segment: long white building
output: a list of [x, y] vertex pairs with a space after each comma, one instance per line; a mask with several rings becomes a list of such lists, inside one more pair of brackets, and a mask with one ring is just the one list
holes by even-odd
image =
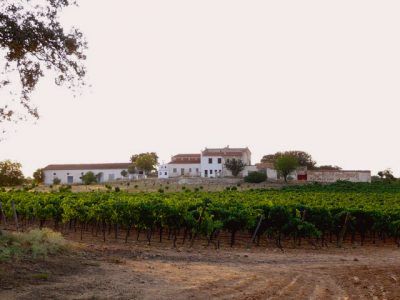
[[48, 184], [53, 184], [55, 178], [58, 178], [62, 184], [73, 184], [82, 183], [81, 176], [90, 171], [97, 175], [99, 183], [110, 182], [123, 179], [121, 173], [123, 170], [127, 171], [131, 163], [103, 163], [101, 164], [54, 164], [46, 166], [43, 170], [44, 172], [44, 183], [50, 185]]
[[206, 148], [198, 154], [178, 154], [172, 157], [169, 163], [160, 165], [158, 171], [158, 178], [170, 178], [183, 176], [184, 177], [206, 177], [211, 178], [232, 176], [231, 172], [225, 167], [225, 163], [232, 159], [237, 159], [242, 161], [246, 166], [245, 170], [238, 175], [241, 176], [246, 176], [249, 171], [254, 171], [256, 170], [255, 166], [251, 166], [251, 151], [247, 148], [231, 148], [228, 146], [224, 148]]

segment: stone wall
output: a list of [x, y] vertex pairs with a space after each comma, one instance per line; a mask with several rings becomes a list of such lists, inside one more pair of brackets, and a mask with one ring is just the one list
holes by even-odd
[[340, 170], [307, 170], [307, 181], [312, 182], [324, 182], [328, 183], [331, 182], [335, 182], [339, 180], [344, 180], [354, 182], [371, 182], [371, 171], [360, 171], [354, 170], [356, 171]]

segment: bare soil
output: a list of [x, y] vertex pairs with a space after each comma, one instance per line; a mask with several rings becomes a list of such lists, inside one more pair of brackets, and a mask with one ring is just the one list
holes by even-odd
[[273, 247], [223, 247], [219, 250], [197, 243], [191, 249], [189, 246], [173, 248], [170, 241], [160, 243], [154, 242], [149, 246], [144, 242], [129, 241], [126, 245], [123, 240], [116, 241], [109, 239], [105, 243], [97, 239], [85, 239], [81, 242], [78, 234], [67, 236], [73, 243], [73, 250], [58, 256], [36, 261], [24, 261], [0, 264], [0, 299], [400, 299], [400, 249], [393, 245], [347, 246], [343, 248], [330, 247], [316, 250], [305, 246], [299, 249], [287, 249], [283, 252]]

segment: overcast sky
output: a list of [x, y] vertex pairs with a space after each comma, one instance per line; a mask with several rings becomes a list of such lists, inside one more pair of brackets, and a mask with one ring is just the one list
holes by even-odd
[[249, 147], [253, 154], [253, 162], [258, 162], [262, 155], [282, 150], [305, 150], [320, 164], [335, 164], [347, 169], [370, 169], [374, 172], [390, 167], [400, 177], [400, 17], [400, 1], [341, 0], [331, 1], [255, 1], [183, 0], [137, 1], [129, 0], [99, 1], [79, 0], [80, 7], [66, 10], [63, 16], [65, 24], [78, 26], [85, 34], [89, 44], [88, 57], [88, 82], [93, 85], [76, 98], [67, 90], [54, 87], [50, 78], [43, 80], [33, 95], [43, 117], [35, 124], [30, 122], [16, 126], [16, 130], [0, 143], [0, 160], [8, 158], [22, 162], [25, 175], [31, 175], [35, 169], [54, 163], [82, 163], [125, 162], [133, 153], [156, 151], [162, 161], [177, 153], [198, 152], [205, 147]]

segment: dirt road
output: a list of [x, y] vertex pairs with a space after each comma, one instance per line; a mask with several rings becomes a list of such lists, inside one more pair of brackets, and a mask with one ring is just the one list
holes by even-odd
[[400, 299], [400, 249], [394, 246], [370, 246], [340, 249], [334, 247], [316, 250], [308, 249], [290, 249], [283, 253], [277, 249], [268, 249], [257, 247], [250, 249], [230, 249], [216, 250], [199, 246], [192, 248], [182, 248], [174, 249], [169, 245], [148, 246], [141, 244], [105, 243], [78, 243], [75, 254], [50, 258], [46, 261], [20, 269], [19, 277], [11, 274], [16, 271], [9, 268], [10, 274], [0, 280], [0, 299]]

